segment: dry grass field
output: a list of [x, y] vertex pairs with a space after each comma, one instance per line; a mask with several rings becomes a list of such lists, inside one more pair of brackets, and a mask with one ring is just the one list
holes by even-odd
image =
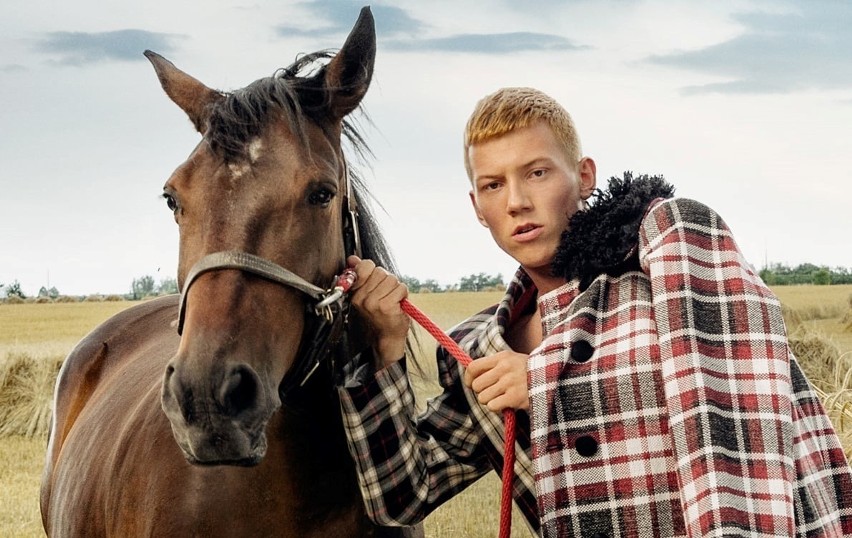
[[[132, 304], [124, 302], [108, 303], [84, 303], [0, 305], [0, 467], [0, 537], [43, 537], [38, 508], [38, 490], [46, 440], [44, 434], [51, 394], [49, 390], [61, 359], [83, 335], [100, 322]], [[841, 429], [848, 455], [852, 455], [852, 304], [852, 286], [799, 286], [774, 288], [783, 303], [793, 346], [808, 375], [824, 395], [836, 425]], [[499, 479], [492, 473], [439, 509], [427, 519], [427, 536], [433, 538], [457, 536], [490, 537], [496, 533], [499, 508]], [[485, 293], [417, 294], [411, 300], [444, 329], [499, 299], [500, 292]], [[426, 379], [412, 379], [420, 400], [437, 391], [431, 357], [435, 346], [430, 337], [421, 332], [419, 339], [420, 357]], [[517, 509], [513, 518], [513, 538], [529, 537]]]

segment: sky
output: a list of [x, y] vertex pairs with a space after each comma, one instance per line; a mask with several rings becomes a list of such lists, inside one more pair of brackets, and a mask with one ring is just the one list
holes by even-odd
[[[372, 122], [360, 124], [375, 157], [360, 167], [380, 208], [379, 217], [402, 274], [449, 285], [472, 273], [512, 275], [516, 264], [495, 246], [472, 212], [461, 152], [463, 127], [477, 100], [503, 86], [533, 86], [553, 96], [574, 116], [586, 155], [596, 159], [599, 185], [626, 171], [664, 175], [680, 196], [701, 200], [723, 216], [748, 260], [759, 269], [767, 262], [852, 267], [852, 32], [852, 2], [819, 0], [729, 1], [592, 0], [521, 2], [510, 0], [373, 2], [378, 42], [375, 74], [363, 106]], [[161, 195], [163, 183], [200, 140], [184, 113], [166, 97], [142, 51], [152, 49], [210, 87], [229, 92], [290, 64], [300, 53], [340, 48], [362, 4], [343, 0], [211, 0], [206, 2], [85, 0], [0, 2], [0, 285], [17, 280], [26, 294], [35, 295], [40, 287], [56, 287], [62, 294], [127, 293], [134, 278], [150, 274], [157, 280], [176, 276], [178, 231]]]

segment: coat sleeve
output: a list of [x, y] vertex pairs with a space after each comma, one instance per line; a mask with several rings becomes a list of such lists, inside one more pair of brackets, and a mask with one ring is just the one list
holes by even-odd
[[709, 207], [688, 199], [670, 199], [654, 205], [641, 224], [639, 254], [641, 266], [651, 280], [654, 314], [658, 330], [664, 387], [686, 525], [690, 537], [733, 535], [740, 536], [785, 537], [795, 536], [794, 496], [795, 466], [793, 458], [792, 389], [787, 340], [779, 302], [744, 259], [724, 221]]
[[378, 524], [390, 526], [413, 525], [423, 520], [429, 513], [491, 469], [484, 447], [484, 433], [471, 418], [455, 364], [439, 352], [439, 379], [444, 390], [442, 394], [429, 401], [426, 411], [416, 419], [414, 400], [403, 361], [364, 377], [363, 382], [351, 380], [338, 389], [349, 448], [355, 462], [359, 484], [369, 517]]

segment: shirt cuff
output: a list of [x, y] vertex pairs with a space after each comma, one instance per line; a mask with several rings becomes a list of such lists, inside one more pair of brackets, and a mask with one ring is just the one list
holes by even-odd
[[377, 372], [374, 366], [374, 356], [372, 348], [368, 348], [361, 353], [357, 355], [347, 364], [343, 368], [342, 388], [356, 388], [363, 387], [377, 380], [377, 378], [389, 374], [396, 378], [395, 372], [390, 371], [401, 369], [403, 374], [406, 372], [404, 356], [398, 361], [388, 366]]

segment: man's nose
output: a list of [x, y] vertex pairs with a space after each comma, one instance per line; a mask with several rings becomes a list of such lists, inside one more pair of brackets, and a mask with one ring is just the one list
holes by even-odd
[[531, 208], [531, 201], [523, 181], [509, 181], [507, 185], [508, 194], [507, 203], [507, 211], [511, 214]]

